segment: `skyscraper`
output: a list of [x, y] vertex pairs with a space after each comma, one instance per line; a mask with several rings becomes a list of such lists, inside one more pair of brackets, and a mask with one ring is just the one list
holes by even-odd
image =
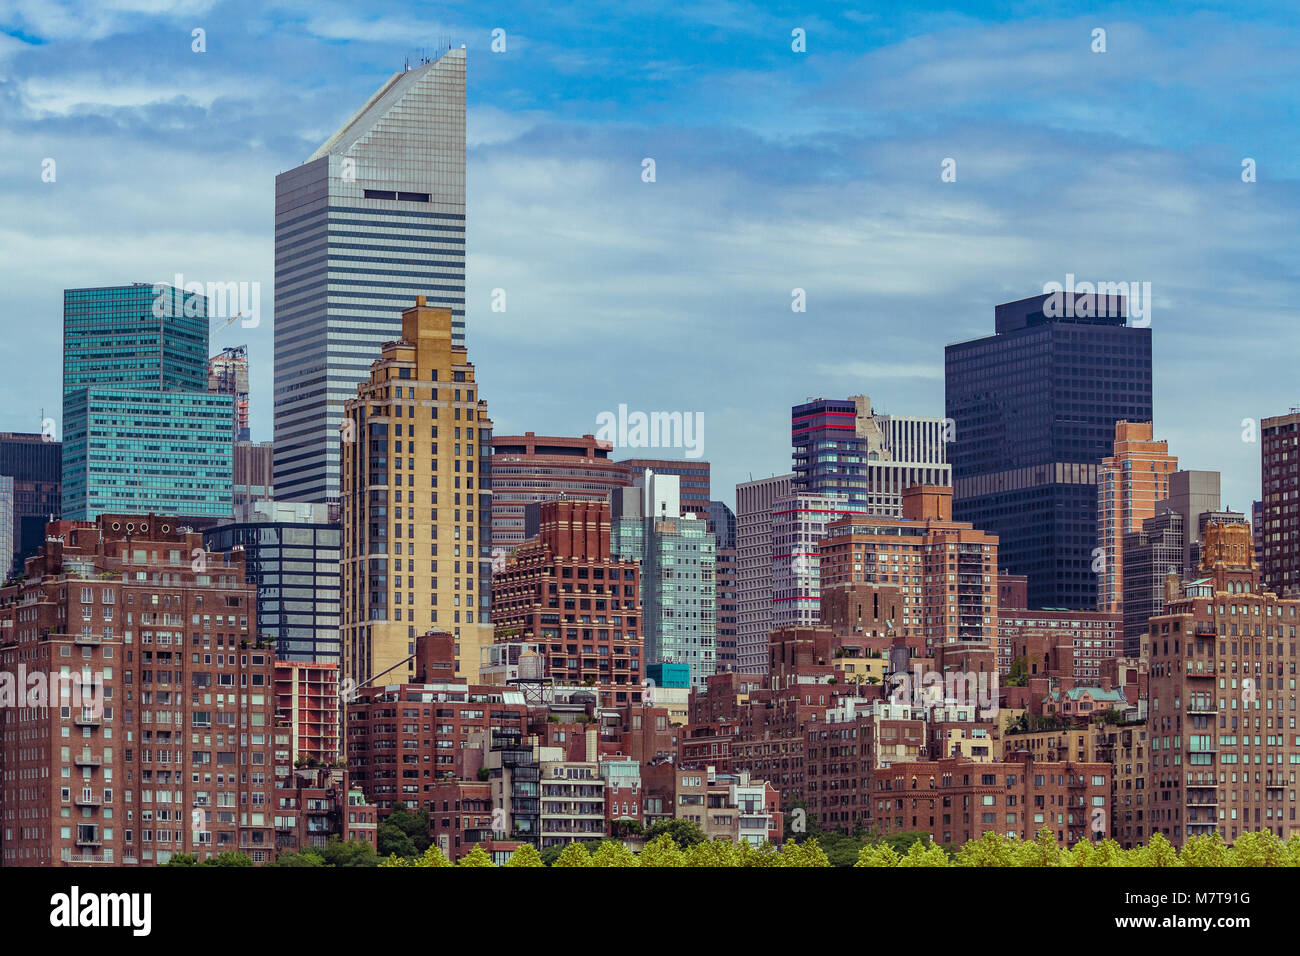
[[679, 475], [658, 475], [648, 470], [629, 487], [611, 491], [611, 552], [623, 560], [640, 561], [640, 590], [646, 669], [653, 677], [662, 664], [687, 665], [691, 686], [702, 689], [706, 678], [716, 671], [716, 542], [705, 521], [682, 505]]
[[1156, 515], [1157, 503], [1169, 498], [1170, 478], [1177, 467], [1177, 458], [1168, 454], [1167, 442], [1154, 440], [1152, 422], [1116, 422], [1113, 450], [1101, 463], [1098, 482], [1097, 545], [1104, 560], [1098, 573], [1099, 591], [1097, 609], [1109, 613], [1122, 613], [1124, 600], [1123, 562], [1125, 536], [1142, 530], [1142, 521]]
[[275, 488], [283, 500], [322, 502], [339, 497], [339, 427], [344, 402], [353, 397], [384, 344], [401, 336], [401, 310], [421, 294], [430, 305], [451, 309], [453, 342], [464, 345], [465, 285], [465, 51], [463, 47], [394, 75], [302, 165], [276, 178], [275, 401], [274, 414]]
[[[21, 573], [26, 558], [35, 555], [45, 538], [45, 528], [48, 521], [59, 517], [61, 510], [61, 443], [53, 440], [53, 436], [39, 433], [0, 433], [0, 475], [13, 478], [13, 572]], [[0, 567], [0, 575], [9, 575], [10, 567]]]
[[913, 485], [951, 485], [951, 470], [946, 460], [945, 442], [950, 434], [943, 419], [911, 416], [893, 416], [875, 413], [868, 396], [858, 395], [843, 399], [817, 399], [791, 408], [794, 484], [795, 491], [819, 494], [844, 494], [855, 513], [900, 516], [902, 491]]
[[848, 516], [863, 515], [862, 505], [851, 504], [846, 494], [796, 493], [778, 499], [773, 503], [771, 512], [772, 627], [808, 627], [819, 625], [821, 599], [819, 542], [824, 537], [830, 524]]
[[1280, 595], [1300, 596], [1300, 411], [1292, 410], [1288, 414], [1263, 419], [1261, 423], [1262, 498], [1261, 517], [1263, 565], [1261, 569], [1262, 586]]
[[524, 512], [527, 504], [563, 497], [574, 500], [607, 501], [611, 489], [628, 485], [630, 480], [624, 467], [609, 457], [612, 445], [593, 436], [563, 437], [539, 436], [529, 431], [521, 436], [494, 436], [492, 442], [492, 546], [507, 554], [526, 540]]
[[339, 663], [341, 526], [330, 518], [331, 505], [261, 501], [238, 506], [233, 522], [203, 530], [204, 547], [210, 552], [227, 553], [243, 548], [246, 581], [257, 587], [257, 609], [261, 636], [275, 642], [277, 658], [284, 661]]
[[711, 463], [702, 460], [634, 458], [621, 460], [617, 463], [626, 470], [629, 484], [648, 469], [658, 475], [679, 477], [681, 509], [707, 520], [709, 516]]
[[489, 471], [492, 427], [464, 346], [454, 343], [451, 309], [430, 307], [418, 296], [414, 307], [403, 311], [399, 340], [387, 343], [371, 369], [368, 382], [355, 386], [356, 396], [345, 404], [343, 428], [343, 676], [361, 683], [392, 669], [388, 679], [396, 683], [413, 678], [416, 637], [434, 628], [453, 634], [458, 675], [477, 680], [481, 646], [491, 643], [491, 512]]
[[1045, 315], [1046, 294], [996, 306], [994, 335], [946, 346], [946, 411], [954, 426], [948, 451], [954, 475], [955, 517], [999, 537], [1002, 566], [1010, 573], [1027, 574], [1030, 606], [1094, 609], [1098, 587], [1092, 565], [1097, 529], [1097, 476], [1100, 463], [1112, 450], [1117, 420], [1151, 421], [1151, 329], [1127, 326], [1124, 298], [1079, 294], [1069, 318]]
[[772, 507], [776, 500], [792, 493], [794, 475], [782, 475], [736, 485], [736, 574], [737, 629], [736, 668], [743, 673], [768, 673], [769, 667], [768, 640], [773, 618], [773, 580]]
[[104, 512], [151, 513], [204, 517], [226, 517], [232, 512], [232, 396], [208, 392], [208, 316], [206, 296], [172, 287], [137, 283], [128, 286], [64, 290], [64, 440], [62, 446], [62, 515], [66, 520], [89, 521]]

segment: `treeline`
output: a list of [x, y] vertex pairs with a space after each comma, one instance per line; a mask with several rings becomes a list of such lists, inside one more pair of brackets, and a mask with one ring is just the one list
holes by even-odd
[[[989, 832], [953, 851], [914, 835], [906, 849], [899, 850], [897, 837], [862, 846], [854, 866], [862, 867], [1300, 867], [1300, 835], [1283, 842], [1270, 831], [1245, 834], [1228, 846], [1219, 835], [1191, 837], [1180, 850], [1158, 833], [1146, 845], [1126, 850], [1113, 840], [1082, 841], [1069, 848], [1058, 846], [1050, 830], [1044, 827], [1032, 841]], [[788, 841], [779, 849], [768, 843], [758, 847], [726, 841], [705, 841], [683, 848], [666, 833], [651, 841], [637, 854], [616, 840], [602, 841], [592, 850], [577, 842], [562, 849], [552, 867], [832, 867], [831, 861], [815, 836], [803, 842]], [[478, 845], [455, 865], [434, 845], [417, 858], [407, 859], [393, 855], [378, 865], [398, 867], [494, 866], [490, 856]], [[547, 865], [534, 847], [524, 844], [504, 866], [539, 867]]]
[[[836, 866], [885, 867], [1300, 867], [1300, 834], [1284, 841], [1269, 831], [1243, 834], [1228, 846], [1218, 834], [1192, 837], [1178, 850], [1158, 833], [1145, 845], [1125, 850], [1115, 840], [1082, 841], [1069, 848], [1059, 846], [1046, 827], [1031, 841], [990, 832], [957, 848], [946, 848], [917, 833], [902, 834], [861, 844], [852, 863], [842, 861], [848, 845], [829, 834], [800, 841], [789, 840], [781, 847], [696, 839], [692, 828], [677, 827], [680, 843], [671, 832], [660, 832], [638, 852], [611, 838], [593, 844], [575, 843], [541, 852], [528, 843], [516, 850], [504, 867], [788, 867], [827, 868]], [[436, 844], [408, 857], [393, 853], [382, 859], [368, 845], [331, 839], [325, 847], [280, 854], [272, 867], [494, 867], [492, 857], [478, 845], [457, 863], [452, 863]], [[227, 851], [201, 863], [185, 853], [173, 856], [166, 866], [253, 866], [250, 857]], [[833, 846], [831, 855], [823, 845], [823, 839]]]

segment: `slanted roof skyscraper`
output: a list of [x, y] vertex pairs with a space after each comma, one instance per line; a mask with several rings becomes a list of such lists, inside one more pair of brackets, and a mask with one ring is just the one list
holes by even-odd
[[276, 177], [275, 397], [274, 424], [276, 494], [284, 500], [322, 502], [340, 497], [338, 430], [344, 401], [355, 396], [358, 383], [369, 381], [370, 364], [379, 358], [383, 343], [401, 338], [401, 311], [420, 295], [432, 306], [452, 309], [454, 343], [464, 345], [465, 281], [465, 51], [463, 47], [394, 75], [302, 165]]

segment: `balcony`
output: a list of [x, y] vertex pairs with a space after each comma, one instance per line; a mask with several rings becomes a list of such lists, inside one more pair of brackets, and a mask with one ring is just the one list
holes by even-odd
[[101, 798], [84, 794], [75, 798], [73, 802], [79, 807], [86, 808], [98, 808], [102, 806], [103, 802]]
[[103, 643], [102, 635], [83, 633], [78, 633], [71, 636], [74, 643], [78, 645], [99, 645]]
[[78, 835], [75, 842], [79, 846], [83, 846], [98, 847], [102, 846], [102, 841], [97, 834], [86, 834], [84, 835]]
[[102, 726], [103, 721], [102, 716], [87, 714], [77, 714], [73, 719], [75, 725], [79, 727], [97, 727]]
[[86, 752], [82, 752], [81, 754], [74, 756], [73, 761], [78, 767], [100, 767], [103, 763], [102, 757]]

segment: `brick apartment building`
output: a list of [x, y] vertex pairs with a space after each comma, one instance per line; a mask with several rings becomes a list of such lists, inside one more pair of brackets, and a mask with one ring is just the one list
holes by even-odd
[[288, 778], [277, 784], [274, 824], [276, 835], [276, 849], [280, 852], [296, 852], [311, 847], [323, 848], [331, 838], [337, 837], [345, 842], [359, 841], [374, 849], [377, 845], [377, 809], [366, 802], [363, 794], [351, 786], [345, 770], [334, 768], [313, 768], [294, 771]]
[[844, 698], [837, 707], [828, 708], [824, 717], [810, 721], [805, 728], [805, 781], [803, 797], [808, 812], [823, 830], [850, 832], [867, 825], [871, 817], [870, 798], [872, 773], [897, 761], [914, 761], [925, 757], [927, 733], [925, 720], [913, 717], [911, 706]]
[[959, 846], [990, 831], [1032, 840], [1040, 827], [1047, 826], [1060, 844], [1067, 845], [1109, 831], [1111, 766], [1107, 763], [1039, 762], [1030, 759], [1006, 763], [977, 763], [954, 758], [894, 764], [873, 773], [871, 790], [872, 826], [880, 833], [924, 831], [937, 843]]
[[[903, 518], [854, 516], [831, 523], [819, 547], [822, 589], [858, 583], [895, 587], [902, 591], [901, 615], [892, 620], [892, 631], [902, 637], [921, 636], [930, 648], [952, 641], [978, 640], [991, 641], [998, 635], [998, 538], [952, 518], [952, 487], [911, 486], [902, 493]], [[878, 612], [873, 629], [880, 630]]]
[[558, 684], [589, 684], [597, 690], [603, 705], [617, 707], [641, 701], [641, 685], [645, 678], [638, 562], [612, 556], [610, 542], [610, 510], [608, 502], [556, 500], [540, 503], [540, 534], [519, 546], [492, 582], [492, 614], [496, 642], [525, 642], [535, 644], [545, 660], [546, 675]]
[[1229, 843], [1245, 832], [1270, 830], [1284, 840], [1300, 832], [1296, 817], [1296, 767], [1300, 762], [1300, 742], [1295, 723], [1295, 676], [1300, 600], [1279, 597], [1271, 591], [1261, 591], [1249, 526], [1236, 522], [1208, 524], [1202, 541], [1201, 577], [1179, 588], [1169, 580], [1164, 613], [1150, 619], [1149, 790], [1150, 828], [1180, 846], [1189, 836], [1219, 832]]
[[386, 817], [396, 802], [424, 806], [431, 800], [434, 786], [445, 778], [466, 777], [464, 759], [473, 732], [494, 730], [520, 735], [525, 732], [528, 717], [522, 694], [509, 686], [476, 685], [453, 676], [455, 653], [452, 635], [441, 632], [417, 636], [416, 683], [360, 688], [346, 708], [346, 734], [348, 765], [354, 783], [379, 810], [380, 818]]
[[1027, 756], [1039, 762], [1109, 763], [1112, 768], [1111, 810], [1109, 835], [1126, 848], [1146, 844], [1148, 811], [1146, 779], [1148, 772], [1148, 732], [1145, 723], [1111, 724], [1090, 723], [1066, 729], [1008, 734], [1003, 739], [1003, 759], [1007, 761], [1023, 760]]
[[201, 534], [177, 527], [176, 519], [157, 515], [102, 514], [93, 522], [55, 521], [48, 526], [41, 552], [26, 563], [27, 578], [0, 590], [0, 666], [23, 689], [30, 674], [75, 673], [102, 682], [102, 700], [88, 703], [71, 687], [67, 704], [30, 700], [0, 707], [3, 779], [0, 800], [5, 865], [46, 866], [77, 864], [156, 865], [181, 852], [202, 857], [233, 850], [264, 863], [274, 856], [274, 786], [289, 768], [274, 765], [275, 711], [273, 649], [258, 643], [256, 588], [245, 583], [242, 555], [205, 554]]
[[289, 758], [295, 765], [301, 761], [330, 765], [340, 758], [338, 664], [333, 662], [301, 662], [276, 659], [274, 684], [277, 724], [289, 731], [290, 751]]

